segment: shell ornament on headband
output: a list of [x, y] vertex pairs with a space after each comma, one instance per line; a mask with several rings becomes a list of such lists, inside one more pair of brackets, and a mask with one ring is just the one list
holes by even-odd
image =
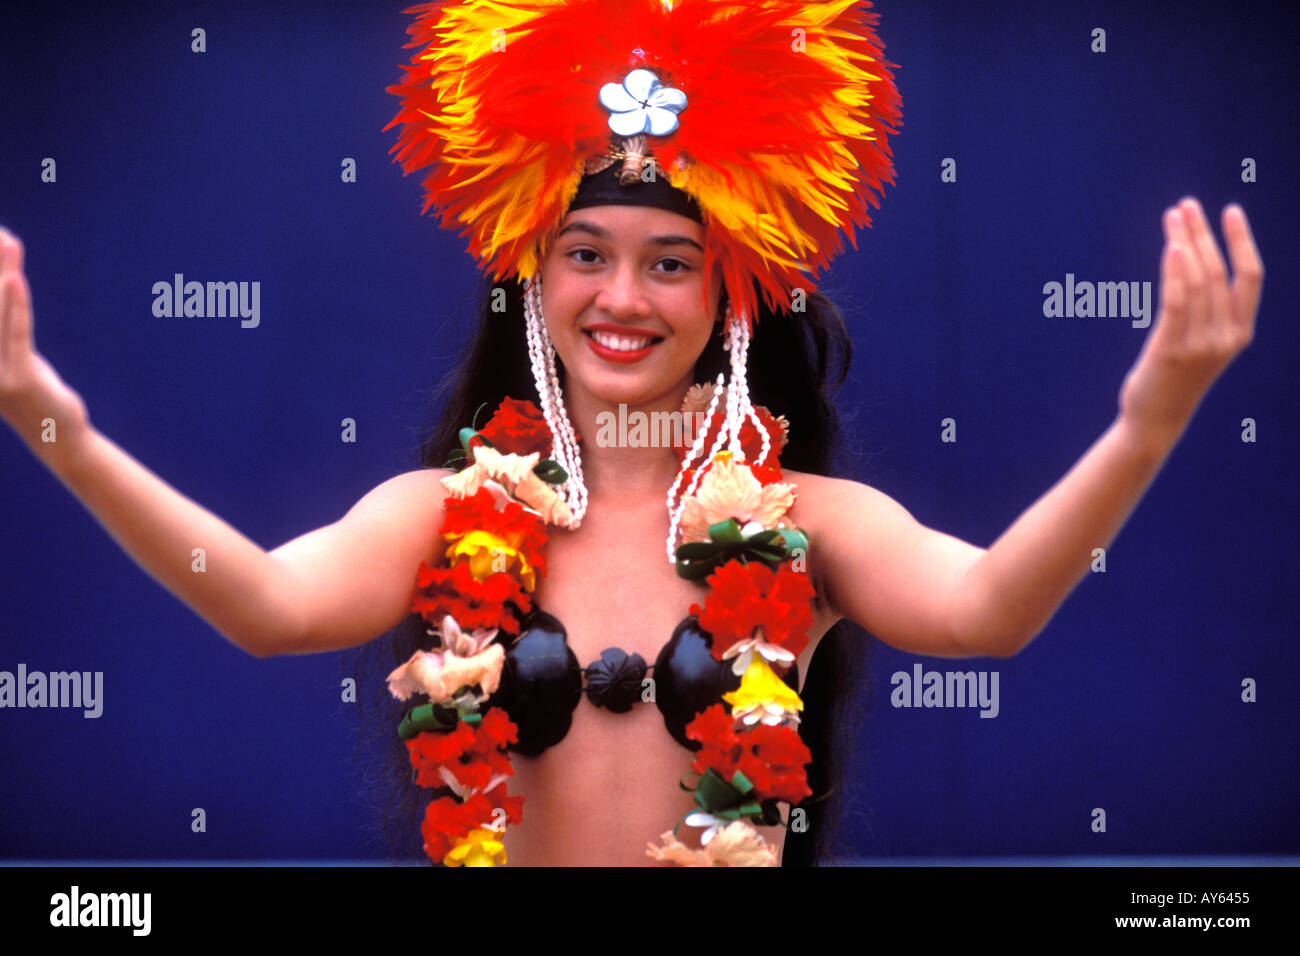
[[388, 127], [402, 126], [394, 152], [405, 173], [424, 170], [424, 211], [434, 208], [442, 225], [468, 237], [468, 250], [494, 279], [535, 275], [584, 176], [622, 161], [621, 182], [661, 174], [700, 204], [706, 228], [705, 273], [720, 262], [728, 298], [749, 325], [757, 307], [755, 287], [774, 311], [788, 310], [794, 288], [815, 291], [813, 279], [841, 250], [844, 235], [856, 249], [855, 228], [872, 224], [866, 208], [895, 179], [888, 136], [900, 125], [900, 99], [868, 3], [707, 0], [447, 0], [409, 8], [412, 58], [400, 83], [388, 88], [402, 103]]

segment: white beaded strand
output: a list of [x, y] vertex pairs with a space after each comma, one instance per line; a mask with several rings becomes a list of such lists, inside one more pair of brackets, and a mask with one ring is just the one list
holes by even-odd
[[759, 461], [765, 460], [770, 449], [770, 441], [766, 431], [757, 417], [750, 400], [745, 369], [750, 335], [746, 323], [729, 308], [724, 329], [724, 343], [730, 355], [731, 380], [726, 386], [726, 414], [723, 424], [708, 456], [695, 471], [691, 481], [674, 506], [673, 494], [703, 441], [709, 430], [723, 385], [723, 376], [720, 372], [712, 395], [705, 427], [697, 436], [694, 444], [669, 492], [670, 526], [666, 546], [669, 563], [675, 563], [676, 539], [687, 496], [694, 494], [702, 478], [704, 468], [722, 448], [725, 442], [736, 459], [744, 456], [739, 444], [740, 427], [746, 416], [753, 420], [762, 438], [762, 453]]
[[[724, 375], [719, 373], [712, 392], [708, 408], [702, 427], [697, 430], [690, 450], [683, 460], [681, 467], [668, 492], [667, 502], [670, 524], [666, 545], [667, 557], [670, 564], [675, 562], [675, 546], [678, 526], [684, 509], [684, 496], [694, 493], [699, 480], [698, 468], [688, 488], [681, 492], [682, 497], [675, 500], [681, 482], [686, 472], [702, 451], [704, 442], [712, 426], [719, 399], [723, 389]], [[721, 433], [714, 446], [714, 453], [718, 450], [722, 437]], [[702, 458], [701, 463], [710, 459]]]
[[756, 461], [749, 464], [766, 464], [770, 449], [770, 437], [766, 428], [764, 428], [752, 404], [747, 381], [747, 368], [748, 350], [751, 334], [747, 324], [741, 319], [736, 328], [737, 344], [732, 353], [732, 378], [736, 385], [736, 391], [740, 407], [736, 428], [737, 443], [740, 429], [746, 417], [753, 423], [761, 439], [761, 452]]
[[574, 516], [574, 528], [578, 527], [586, 512], [588, 497], [582, 470], [580, 451], [576, 433], [568, 416], [555, 364], [555, 351], [544, 322], [541, 301], [541, 277], [538, 273], [527, 282], [525, 294], [526, 331], [533, 374], [544, 417], [551, 430], [553, 438], [552, 456], [569, 476], [561, 487], [566, 504]]

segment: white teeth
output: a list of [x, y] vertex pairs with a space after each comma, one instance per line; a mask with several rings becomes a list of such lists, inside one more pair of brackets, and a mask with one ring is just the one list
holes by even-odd
[[593, 330], [590, 334], [600, 344], [605, 347], [621, 351], [631, 351], [643, 348], [651, 344], [653, 338], [629, 338], [618, 336], [601, 330]]

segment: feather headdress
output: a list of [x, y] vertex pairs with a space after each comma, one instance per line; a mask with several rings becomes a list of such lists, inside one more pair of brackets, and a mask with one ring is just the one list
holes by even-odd
[[789, 310], [793, 289], [815, 290], [814, 278], [843, 249], [843, 235], [856, 247], [855, 228], [872, 224], [866, 206], [880, 207], [875, 194], [895, 180], [888, 135], [900, 124], [900, 100], [867, 2], [764, 0], [444, 0], [412, 7], [409, 48], [417, 48], [401, 82], [387, 89], [402, 100], [399, 113], [385, 129], [402, 126], [395, 152], [405, 174], [425, 169], [423, 213], [434, 207], [442, 225], [468, 237], [468, 250], [495, 279], [516, 275], [526, 281], [538, 270], [584, 175], [622, 161], [626, 177], [662, 176], [699, 203], [706, 229], [705, 275], [721, 262], [725, 287], [736, 313], [753, 322], [756, 286], [773, 310]]

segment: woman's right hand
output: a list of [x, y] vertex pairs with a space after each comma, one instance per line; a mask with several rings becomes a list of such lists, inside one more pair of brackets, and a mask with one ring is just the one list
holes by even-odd
[[23, 247], [15, 235], [0, 227], [0, 414], [34, 450], [39, 450], [45, 419], [54, 419], [56, 440], [75, 435], [88, 424], [88, 413], [82, 397], [64, 382], [50, 364], [35, 350], [30, 290], [23, 272]]

